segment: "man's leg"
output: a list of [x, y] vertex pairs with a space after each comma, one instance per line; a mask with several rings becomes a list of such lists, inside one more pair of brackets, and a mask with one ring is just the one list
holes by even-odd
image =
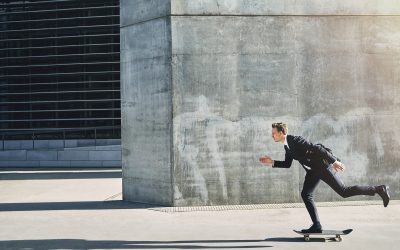
[[320, 180], [320, 177], [315, 173], [311, 171], [307, 171], [307, 172], [303, 186], [303, 189], [301, 193], [302, 198], [313, 223], [313, 225], [319, 225], [320, 227], [320, 222], [318, 214], [313, 198], [313, 193]]
[[344, 198], [345, 198], [358, 195], [368, 195], [372, 196], [376, 194], [376, 190], [375, 186], [357, 186], [359, 185], [351, 186], [346, 186], [343, 182], [337, 175], [335, 171], [330, 167], [329, 168], [325, 168], [321, 170], [320, 174], [320, 178], [326, 183], [337, 193]]

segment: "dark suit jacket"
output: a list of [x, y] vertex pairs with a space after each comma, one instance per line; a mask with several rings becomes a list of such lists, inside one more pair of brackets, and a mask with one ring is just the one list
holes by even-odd
[[[322, 147], [318, 145], [314, 145], [301, 136], [287, 135], [287, 142], [289, 147], [288, 151], [285, 146], [285, 161], [274, 161], [273, 168], [290, 168], [292, 163], [293, 159], [298, 160], [302, 165], [306, 165], [312, 169], [316, 169], [323, 166], [320, 165], [328, 165], [333, 163], [337, 160], [332, 154]], [[323, 164], [328, 163], [330, 164]]]

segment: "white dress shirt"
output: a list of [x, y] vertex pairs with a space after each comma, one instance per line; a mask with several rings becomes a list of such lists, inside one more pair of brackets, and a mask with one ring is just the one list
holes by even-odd
[[290, 149], [288, 145], [287, 139], [287, 135], [285, 138], [284, 146], [285, 145]]

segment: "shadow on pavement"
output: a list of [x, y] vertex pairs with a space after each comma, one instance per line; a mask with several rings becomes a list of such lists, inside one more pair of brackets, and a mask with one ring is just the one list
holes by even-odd
[[18, 240], [0, 241], [0, 249], [29, 249], [33, 250], [68, 249], [169, 249], [205, 249], [209, 248], [216, 249], [225, 249], [248, 248], [259, 248], [272, 247], [265, 245], [240, 245], [244, 243], [250, 243], [265, 242], [262, 240], [210, 240], [174, 241], [111, 241], [74, 239], [43, 239], [41, 240]]
[[146, 204], [129, 202], [121, 200], [111, 200], [109, 201], [88, 201], [66, 202], [49, 202], [27, 203], [0, 203], [0, 212], [15, 211], [35, 211], [58, 210], [84, 210], [121, 209], [134, 209], [155, 208], [164, 207], [161, 206]]
[[[265, 241], [274, 242], [305, 242], [303, 237], [278, 237], [274, 238], [266, 238]], [[308, 242], [324, 242], [327, 241], [323, 238], [310, 238], [310, 241]]]

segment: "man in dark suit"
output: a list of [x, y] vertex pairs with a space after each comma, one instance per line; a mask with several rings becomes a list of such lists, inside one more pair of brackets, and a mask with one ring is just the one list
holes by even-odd
[[388, 204], [390, 199], [389, 192], [389, 187], [385, 185], [375, 186], [346, 186], [338, 177], [335, 172], [344, 170], [345, 166], [323, 146], [312, 144], [304, 138], [300, 136], [287, 135], [288, 128], [286, 124], [282, 123], [272, 123], [272, 136], [275, 142], [280, 142], [284, 144], [285, 154], [285, 161], [280, 161], [274, 160], [268, 156], [261, 156], [260, 161], [265, 164], [270, 164], [274, 168], [288, 168], [291, 166], [293, 159], [299, 161], [306, 171], [306, 174], [301, 195], [313, 223], [311, 227], [302, 231], [308, 233], [321, 232], [322, 228], [315, 204], [313, 198], [313, 193], [316, 187], [321, 180], [328, 184], [331, 188], [341, 196], [345, 198], [357, 195], [368, 195], [372, 196], [378, 194], [382, 197], [385, 208]]

